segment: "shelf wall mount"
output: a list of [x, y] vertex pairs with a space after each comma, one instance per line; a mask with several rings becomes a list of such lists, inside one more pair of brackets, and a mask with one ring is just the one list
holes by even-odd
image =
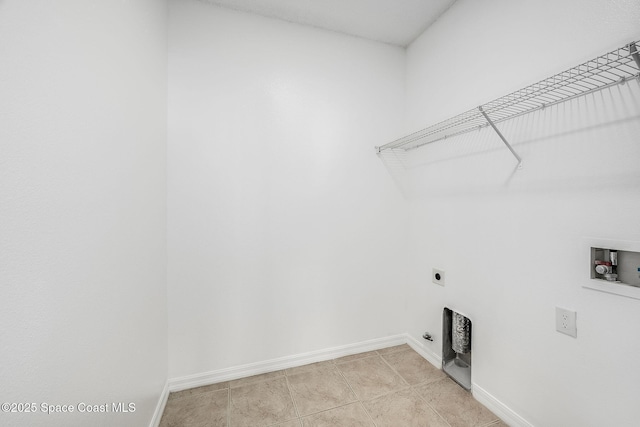
[[626, 45], [521, 89], [418, 131], [381, 146], [375, 147], [377, 153], [392, 149], [413, 150], [434, 142], [440, 141], [485, 127], [491, 126], [518, 161], [518, 167], [522, 167], [522, 160], [498, 129], [495, 124], [557, 104], [636, 79], [640, 82], [640, 55], [638, 48], [639, 40]]

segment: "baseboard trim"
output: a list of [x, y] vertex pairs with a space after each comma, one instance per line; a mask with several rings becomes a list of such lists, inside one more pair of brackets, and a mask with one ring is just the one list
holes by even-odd
[[170, 382], [166, 381], [155, 410], [149, 426], [152, 427], [158, 427], [160, 423], [169, 395], [169, 383]]
[[409, 334], [406, 334], [406, 341], [409, 346], [437, 368], [441, 370], [442, 364], [442, 360], [441, 356], [435, 353], [429, 348]]
[[[192, 375], [169, 379], [165, 385], [149, 427], [158, 427], [170, 392], [178, 391], [246, 377], [333, 359], [345, 356], [402, 344], [407, 344], [424, 358], [440, 370], [442, 362], [441, 356], [407, 333], [341, 346], [253, 363]], [[472, 393], [473, 397], [498, 416], [511, 427], [532, 427], [534, 426], [476, 383], [472, 383]]]
[[304, 365], [368, 351], [371, 351], [391, 346], [407, 343], [407, 334], [399, 334], [393, 336], [365, 341], [357, 343], [289, 356], [207, 372], [170, 379], [168, 383], [170, 392], [178, 391], [246, 377]]
[[[474, 398], [494, 413], [511, 427], [532, 427], [534, 426], [512, 410], [506, 405], [489, 393], [476, 383], [472, 383], [472, 394]], [[409, 334], [406, 334], [407, 344], [433, 365], [439, 369], [442, 367], [442, 357], [434, 352], [421, 342]]]
[[511, 427], [533, 427], [533, 425], [512, 410], [506, 405], [475, 383], [472, 383], [472, 393], [475, 399], [495, 414]]

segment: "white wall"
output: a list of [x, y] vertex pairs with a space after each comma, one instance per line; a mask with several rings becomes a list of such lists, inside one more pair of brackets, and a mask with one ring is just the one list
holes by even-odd
[[134, 414], [24, 414], [0, 413], [1, 426], [141, 426], [149, 423], [166, 380], [167, 367], [166, 256], [166, 2], [151, 0], [125, 2], [72, 0], [67, 1], [5, 0], [0, 2], [0, 284], [0, 402], [67, 404], [136, 403]]
[[[640, 394], [640, 339], [636, 329], [640, 322], [640, 301], [581, 288], [588, 279], [588, 248], [584, 236], [639, 241], [640, 180], [638, 136], [640, 132], [640, 85], [636, 81], [550, 108], [498, 125], [524, 160], [524, 169], [514, 172], [515, 160], [490, 128], [444, 142], [435, 143], [406, 158], [397, 174], [411, 203], [409, 333], [417, 339], [424, 330], [432, 330], [438, 339], [429, 348], [439, 355], [442, 307], [447, 306], [469, 315], [473, 321], [473, 382], [534, 426], [636, 426], [640, 415], [637, 398]], [[421, 128], [508, 93], [639, 38], [640, 4], [636, 1], [560, 1], [460, 0], [407, 50], [407, 131]], [[577, 310], [578, 339], [555, 333], [555, 306]], [[432, 266], [446, 270], [446, 288], [429, 282]]]
[[[135, 414], [52, 415], [0, 413], [1, 425], [144, 425], [150, 419], [166, 379], [167, 361], [165, 266], [166, 187], [168, 183], [169, 377], [179, 377], [386, 336], [409, 330], [416, 339], [427, 329], [439, 335], [442, 306], [466, 312], [474, 321], [474, 383], [535, 426], [633, 425], [640, 416], [637, 406], [640, 341], [633, 326], [640, 323], [640, 301], [580, 288], [586, 279], [585, 236], [640, 241], [638, 224], [640, 87], [634, 82], [500, 125], [525, 160], [524, 169], [513, 173], [514, 161], [489, 129], [425, 149], [413, 156], [386, 162], [410, 203], [410, 210], [371, 148], [401, 134], [398, 124], [406, 118], [406, 130], [418, 129], [564, 69], [637, 38], [640, 9], [636, 1], [460, 1], [406, 51], [400, 49], [345, 36], [225, 10], [194, 1], [172, 1], [169, 34], [169, 146], [166, 154], [166, 12], [164, 2], [0, 1], [0, 230], [1, 300], [0, 401], [60, 404], [135, 402]], [[578, 339], [554, 332], [554, 306], [578, 311]], [[433, 266], [447, 271], [447, 286], [441, 289], [428, 281]], [[410, 237], [407, 275], [406, 231]], [[169, 156], [167, 183], [164, 154]], [[438, 338], [430, 350], [440, 352]]]
[[387, 172], [381, 167], [373, 149], [398, 133], [403, 113], [404, 53], [402, 49], [302, 26], [226, 10], [195, 1], [170, 1], [169, 50], [169, 227], [169, 307], [170, 377], [174, 378], [333, 347], [404, 332], [405, 234], [406, 207]]

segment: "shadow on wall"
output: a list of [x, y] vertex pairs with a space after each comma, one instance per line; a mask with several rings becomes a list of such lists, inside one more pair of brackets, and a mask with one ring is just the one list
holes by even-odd
[[412, 150], [395, 149], [381, 152], [379, 156], [406, 199], [415, 199], [437, 195], [458, 195], [512, 191], [575, 191], [590, 190], [612, 186], [621, 187], [640, 187], [640, 145], [637, 141], [640, 130], [640, 81], [636, 80], [629, 84], [613, 87], [540, 110], [496, 125], [523, 160], [523, 169], [517, 169], [517, 161], [492, 129], [487, 127]]

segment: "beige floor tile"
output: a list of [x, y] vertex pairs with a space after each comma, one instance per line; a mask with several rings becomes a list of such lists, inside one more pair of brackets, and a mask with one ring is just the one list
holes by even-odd
[[377, 351], [369, 351], [371, 352], [367, 352], [350, 355], [335, 359], [334, 360], [335, 363], [341, 363], [355, 360], [363, 358], [377, 355]]
[[403, 345], [394, 346], [381, 349], [377, 350], [378, 353], [382, 355], [385, 354], [394, 353], [392, 352], [407, 350], [411, 349], [410, 345], [405, 344], [401, 344]]
[[484, 426], [493, 421], [497, 421], [498, 417], [496, 416], [474, 399], [472, 395], [464, 390], [452, 380], [447, 378], [435, 382], [417, 386], [414, 389], [419, 395], [426, 399], [432, 408], [437, 412], [453, 427], [469, 427]]
[[356, 397], [336, 367], [332, 365], [322, 368], [289, 376], [288, 377], [289, 384], [292, 395], [300, 416], [304, 416], [347, 404], [356, 401]]
[[227, 427], [227, 411], [229, 399], [229, 389], [224, 389], [216, 391], [196, 394], [179, 399], [175, 399], [167, 403], [163, 416], [161, 420], [160, 427]]
[[230, 389], [230, 427], [247, 427], [268, 426], [292, 420], [298, 418], [287, 386], [285, 376], [264, 381], [256, 382], [246, 385]]
[[375, 426], [360, 403], [355, 403], [336, 408], [306, 417], [302, 418], [304, 427], [375, 427]]
[[446, 374], [437, 368], [412, 349], [390, 353], [382, 356], [392, 368], [396, 370], [400, 375], [406, 381], [411, 385], [414, 385], [426, 382], [432, 382], [446, 377]]
[[279, 370], [281, 371], [276, 371], [252, 376], [230, 381], [229, 386], [233, 388], [242, 386], [275, 378], [282, 377], [285, 375], [283, 370]]
[[294, 368], [186, 390], [171, 394], [159, 427], [303, 427], [316, 426], [347, 427], [351, 426], [404, 427], [507, 427], [507, 425], [441, 372], [406, 345], [402, 345]]
[[429, 407], [429, 405], [410, 389], [406, 389], [379, 397], [375, 399], [369, 400], [362, 402], [378, 427], [450, 427], [445, 421]]
[[286, 369], [285, 371], [286, 375], [294, 375], [299, 373], [312, 371], [321, 368], [330, 367], [334, 366], [333, 360], [328, 360], [330, 361], [325, 361], [313, 363], [293, 368]]
[[364, 401], [363, 404], [371, 416], [377, 427], [450, 427], [437, 413], [432, 410], [426, 402], [410, 389], [406, 389], [401, 391], [392, 393], [372, 400]]
[[280, 424], [278, 424], [271, 427], [302, 427], [302, 422], [300, 419], [296, 419], [291, 421]]
[[399, 390], [408, 386], [406, 382], [398, 375], [382, 360], [380, 356], [376, 356], [355, 360], [350, 362], [342, 363], [336, 365], [340, 370], [359, 399], [363, 400], [367, 400], [390, 392]]
[[203, 393], [225, 389], [229, 387], [229, 382], [223, 382], [210, 385], [193, 388], [188, 389], [176, 392], [172, 392], [169, 397], [169, 400], [179, 399], [185, 397]]

